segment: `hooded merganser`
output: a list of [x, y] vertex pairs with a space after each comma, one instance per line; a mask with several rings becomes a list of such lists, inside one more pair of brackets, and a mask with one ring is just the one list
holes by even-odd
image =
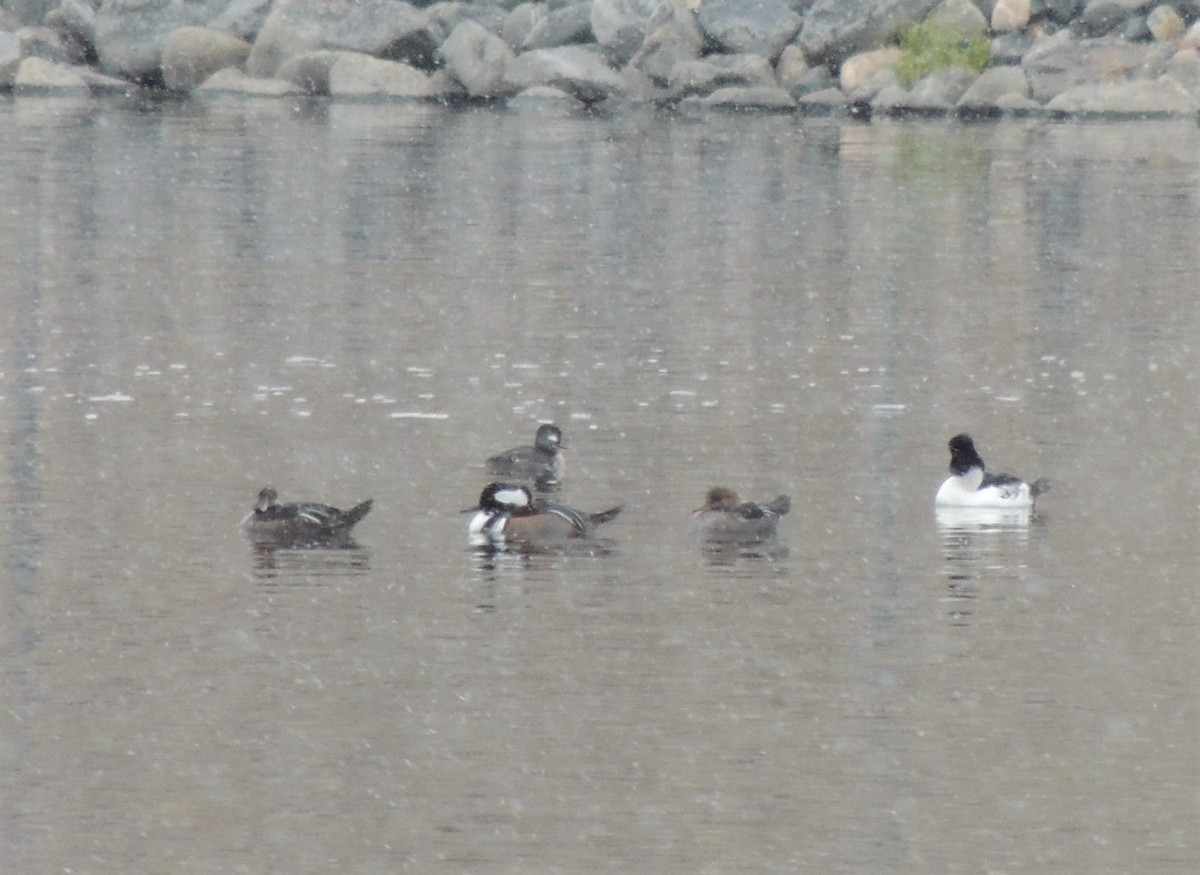
[[948, 444], [951, 456], [949, 469], [951, 476], [944, 481], [936, 494], [935, 505], [946, 507], [997, 508], [1025, 509], [1032, 508], [1038, 495], [1049, 490], [1050, 483], [1046, 478], [1041, 478], [1030, 484], [1011, 474], [988, 474], [971, 438], [966, 434], [958, 434], [951, 438]]
[[311, 546], [348, 540], [352, 529], [372, 508], [373, 500], [368, 499], [345, 511], [320, 503], [279, 504], [277, 490], [267, 485], [259, 493], [255, 507], [242, 521], [242, 529], [256, 541], [278, 545]]
[[534, 444], [516, 447], [490, 457], [486, 461], [486, 466], [493, 475], [531, 481], [540, 488], [559, 483], [565, 472], [565, 461], [559, 451], [567, 446], [561, 429], [555, 425], [546, 423], [539, 426], [536, 433]]
[[706, 494], [704, 505], [692, 513], [689, 528], [692, 533], [711, 541], [751, 541], [767, 539], [775, 535], [779, 519], [791, 510], [790, 496], [781, 495], [768, 503], [743, 502], [735, 490], [719, 486], [710, 488]]
[[588, 536], [595, 527], [616, 517], [622, 510], [621, 505], [596, 513], [584, 513], [560, 504], [534, 500], [530, 489], [524, 485], [494, 482], [483, 489], [477, 506], [463, 511], [475, 513], [468, 526], [468, 534], [472, 543], [478, 545], [488, 544], [501, 545], [512, 543], [531, 545], [551, 543]]

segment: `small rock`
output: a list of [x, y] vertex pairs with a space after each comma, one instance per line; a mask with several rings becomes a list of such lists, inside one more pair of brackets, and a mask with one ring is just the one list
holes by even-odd
[[1029, 23], [1031, 16], [1031, 0], [997, 0], [991, 14], [991, 29], [996, 33], [1002, 33], [1023, 30]]
[[293, 83], [281, 79], [253, 77], [236, 68], [229, 67], [216, 72], [191, 93], [200, 96], [233, 95], [247, 97], [271, 97], [302, 96], [305, 92]]
[[91, 91], [83, 74], [85, 69], [57, 63], [38, 57], [29, 57], [21, 61], [13, 78], [13, 92], [20, 94], [69, 94], [90, 95]]
[[847, 96], [839, 89], [834, 87], [811, 92], [795, 99], [800, 109], [810, 112], [826, 113], [839, 109], [844, 109], [847, 104]]
[[1150, 5], [1150, 0], [1089, 0], [1076, 21], [1086, 35], [1093, 36], [1101, 36], [1114, 31], [1125, 24], [1131, 16]]
[[973, 40], [986, 34], [988, 29], [988, 21], [978, 7], [969, 0], [943, 0], [929, 15], [926, 21], [937, 26], [942, 30], [965, 40]]
[[836, 80], [827, 66], [819, 65], [811, 68], [805, 73], [796, 79], [788, 88], [790, 94], [797, 100], [810, 94], [836, 87]]
[[894, 68], [902, 55], [899, 48], [887, 48], [859, 53], [846, 59], [841, 68], [839, 79], [839, 85], [842, 91], [849, 95], [855, 92], [882, 70]]
[[775, 64], [775, 74], [777, 82], [780, 86], [790, 90], [811, 69], [800, 48], [794, 44], [786, 46]]
[[1171, 6], [1161, 5], [1151, 11], [1146, 20], [1146, 24], [1155, 41], [1164, 42], [1174, 40], [1183, 36], [1186, 30], [1186, 26], [1183, 20]]

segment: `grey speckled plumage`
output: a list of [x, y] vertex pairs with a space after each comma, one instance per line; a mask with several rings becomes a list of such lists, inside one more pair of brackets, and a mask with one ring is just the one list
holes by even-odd
[[487, 458], [485, 463], [490, 473], [495, 476], [530, 482], [540, 489], [559, 484], [565, 472], [565, 463], [560, 451], [567, 445], [562, 430], [552, 424], [543, 424], [537, 429], [534, 444], [515, 447]]
[[705, 540], [738, 542], [763, 540], [773, 537], [776, 533], [779, 519], [791, 510], [790, 496], [781, 495], [766, 503], [743, 501], [735, 490], [719, 486], [710, 488], [706, 494], [704, 505], [693, 512], [689, 524], [689, 530], [695, 535]]
[[319, 546], [349, 541], [352, 528], [371, 510], [374, 500], [368, 499], [346, 510], [315, 502], [279, 504], [277, 491], [268, 485], [260, 491], [255, 508], [242, 520], [242, 530], [256, 542], [274, 544], [280, 546]]

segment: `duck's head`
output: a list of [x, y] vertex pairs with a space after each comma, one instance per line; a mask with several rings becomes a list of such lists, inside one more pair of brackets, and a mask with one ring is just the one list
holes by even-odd
[[265, 486], [260, 490], [255, 508], [257, 511], [264, 512], [277, 504], [278, 495], [276, 489], [270, 486]]
[[704, 505], [700, 510], [715, 511], [727, 511], [737, 509], [741, 504], [741, 499], [737, 492], [731, 488], [720, 486], [714, 486], [706, 492]]
[[565, 439], [562, 430], [554, 424], [547, 423], [539, 426], [535, 436], [535, 446], [540, 450], [551, 453], [566, 447]]
[[957, 476], [962, 476], [974, 468], [984, 469], [984, 463], [977, 451], [971, 437], [963, 432], [951, 438], [948, 444], [951, 456], [950, 471]]

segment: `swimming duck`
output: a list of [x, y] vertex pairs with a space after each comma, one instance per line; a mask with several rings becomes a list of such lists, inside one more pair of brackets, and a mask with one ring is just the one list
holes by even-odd
[[936, 494], [935, 505], [945, 507], [1002, 508], [1018, 509], [1032, 508], [1038, 495], [1049, 490], [1049, 482], [1045, 477], [1029, 483], [1011, 474], [988, 474], [971, 437], [963, 432], [951, 438], [948, 444], [951, 456], [949, 469], [951, 476], [944, 481]]
[[483, 489], [477, 506], [463, 512], [475, 512], [468, 526], [468, 535], [472, 543], [502, 545], [512, 543], [535, 546], [588, 536], [596, 526], [611, 520], [621, 512], [621, 505], [596, 513], [581, 512], [561, 504], [534, 500], [530, 488], [519, 484], [493, 482]]
[[490, 473], [496, 476], [530, 481], [540, 488], [559, 484], [565, 472], [565, 462], [560, 451], [567, 446], [562, 430], [555, 425], [547, 423], [539, 426], [536, 432], [534, 444], [515, 447], [487, 458], [485, 463]]
[[372, 509], [373, 499], [368, 499], [345, 511], [320, 503], [279, 504], [277, 490], [267, 485], [259, 493], [255, 507], [242, 521], [243, 531], [257, 541], [290, 546], [312, 546], [348, 540], [352, 528]]
[[716, 485], [707, 491], [703, 506], [692, 512], [688, 530], [705, 540], [734, 541], [747, 541], [764, 540], [775, 535], [779, 519], [791, 510], [790, 496], [782, 495], [767, 503], [743, 501], [735, 490]]

